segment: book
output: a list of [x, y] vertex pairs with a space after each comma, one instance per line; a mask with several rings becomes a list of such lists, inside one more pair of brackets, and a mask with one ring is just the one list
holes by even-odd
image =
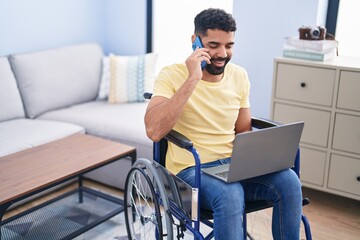
[[295, 49], [284, 48], [283, 51], [283, 56], [285, 57], [301, 59], [315, 61], [327, 61], [333, 59], [335, 56], [335, 51], [324, 52], [306, 51], [299, 50]]
[[338, 46], [338, 42], [334, 40], [306, 40], [300, 39], [297, 37], [288, 37], [286, 41], [286, 45], [294, 47], [298, 49], [299, 50], [309, 50], [323, 52], [327, 52], [331, 50], [336, 49]]

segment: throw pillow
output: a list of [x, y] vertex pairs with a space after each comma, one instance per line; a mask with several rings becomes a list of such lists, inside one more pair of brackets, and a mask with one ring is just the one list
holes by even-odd
[[102, 75], [99, 89], [98, 96], [97, 98], [101, 100], [107, 99], [109, 94], [110, 82], [110, 76], [109, 61], [109, 57], [103, 57], [102, 66]]
[[154, 53], [149, 53], [144, 55], [132, 56], [122, 56], [110, 55], [109, 58], [110, 80], [110, 85], [108, 101], [111, 103], [138, 102], [143, 102], [144, 100], [143, 93], [147, 91], [151, 91], [153, 86], [153, 82], [155, 77], [155, 64], [157, 55]]

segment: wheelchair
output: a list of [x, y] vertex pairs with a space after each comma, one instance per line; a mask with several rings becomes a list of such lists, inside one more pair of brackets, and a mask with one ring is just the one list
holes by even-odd
[[[138, 159], [133, 165], [126, 178], [124, 199], [125, 205], [125, 218], [127, 233], [129, 239], [180, 239], [184, 238], [186, 229], [193, 234], [194, 239], [212, 239], [214, 234], [212, 230], [205, 236], [201, 233], [200, 228], [201, 223], [207, 226], [211, 229], [213, 228], [212, 216], [212, 212], [201, 208], [198, 198], [200, 189], [201, 174], [200, 163], [200, 158], [191, 141], [181, 134], [172, 130], [159, 142], [155, 142], [153, 150], [154, 156], [154, 160], [150, 160], [142, 158]], [[165, 168], [165, 158], [168, 141], [192, 153], [195, 163], [195, 187], [190, 186]], [[246, 214], [272, 207], [271, 201], [252, 201], [250, 202], [245, 202], [245, 209], [243, 219], [244, 239], [254, 239], [246, 232]], [[252, 118], [252, 127], [258, 129], [276, 126], [277, 124], [273, 122], [256, 118]], [[302, 220], [304, 227], [306, 239], [312, 240], [309, 222], [302, 213]], [[298, 149], [293, 169], [300, 178], [300, 153]], [[309, 200], [306, 197], [303, 201], [303, 205], [309, 204]], [[149, 97], [144, 94], [145, 98], [151, 98], [151, 93]]]

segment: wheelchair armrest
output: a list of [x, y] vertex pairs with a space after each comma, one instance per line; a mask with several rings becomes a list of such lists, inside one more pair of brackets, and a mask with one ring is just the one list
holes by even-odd
[[251, 123], [252, 127], [259, 129], [272, 127], [280, 125], [282, 125], [282, 124], [271, 120], [260, 118], [252, 117], [251, 119]]
[[178, 146], [186, 149], [193, 146], [193, 143], [186, 137], [180, 133], [174, 130], [171, 130], [164, 138], [168, 141], [169, 141]]
[[149, 100], [150, 98], [151, 100], [152, 94], [152, 93], [147, 92], [146, 91], [143, 95], [144, 98]]

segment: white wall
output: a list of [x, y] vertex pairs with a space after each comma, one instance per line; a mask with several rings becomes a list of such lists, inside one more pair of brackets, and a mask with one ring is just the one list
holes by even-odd
[[316, 25], [319, 26], [325, 26], [327, 14], [328, 2], [328, 0], [318, 0], [318, 7], [317, 18]]
[[62, 44], [68, 44], [80, 42], [86, 39], [102, 43], [104, 34], [100, 27], [103, 23], [99, 14], [102, 14], [97, 9], [101, 8], [101, 3], [93, 0], [85, 5], [86, 0], [78, 1], [67, 0], [59, 1], [53, 1], [31, 0], [27, 1], [15, 0], [0, 0], [0, 55], [22, 52], [33, 51], [48, 48], [55, 47]]
[[132, 1], [126, 0], [99, 0], [107, 4], [104, 12], [106, 37], [104, 46], [105, 46], [104, 52], [109, 53], [127, 55], [142, 54], [146, 52], [146, 0], [136, 0]]
[[260, 0], [234, 0], [233, 14], [237, 22], [238, 27], [235, 38], [236, 43], [234, 56], [232, 61], [245, 67], [248, 71], [249, 77], [252, 84], [251, 91], [251, 104], [252, 112], [254, 116], [270, 118], [270, 105], [272, 88], [273, 66], [273, 59], [278, 56], [282, 56], [282, 47], [284, 42], [284, 38], [289, 36], [298, 35], [298, 28], [303, 25], [309, 25], [314, 26], [319, 24], [324, 26], [324, 17], [318, 18], [318, 13], [323, 14], [327, 5], [323, 0], [274, 0], [270, 1]]
[[0, 56], [4, 55], [34, 51], [72, 44], [88, 42], [97, 42], [103, 47], [105, 54], [112, 52], [120, 54], [133, 54], [144, 53], [146, 50], [146, 0], [138, 0], [134, 1], [122, 0], [0, 0]]

